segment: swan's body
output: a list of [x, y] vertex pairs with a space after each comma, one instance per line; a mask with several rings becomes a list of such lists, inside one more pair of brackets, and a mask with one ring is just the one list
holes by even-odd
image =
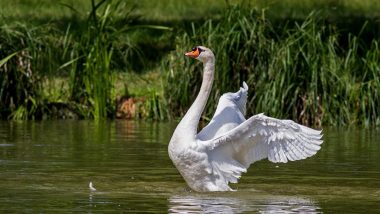
[[214, 77], [214, 67], [215, 59], [213, 53], [207, 48], [198, 46], [186, 55], [199, 60], [203, 62], [204, 68], [202, 86], [196, 99], [175, 130], [169, 144], [169, 156], [189, 186], [196, 191], [228, 191], [233, 190], [228, 186], [228, 182], [237, 183], [242, 172], [246, 172], [251, 163], [266, 158], [273, 162], [284, 162], [304, 159], [313, 155], [320, 149], [321, 140], [321, 132], [298, 124], [289, 120], [280, 120], [260, 114], [253, 116], [248, 119], [244, 117], [247, 98], [248, 86], [244, 83], [242, 88], [236, 93], [227, 93], [221, 96], [215, 113], [209, 124], [197, 134], [198, 123], [207, 101]]

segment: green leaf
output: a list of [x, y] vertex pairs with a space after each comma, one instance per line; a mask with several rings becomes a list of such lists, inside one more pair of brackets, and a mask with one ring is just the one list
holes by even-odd
[[0, 62], [0, 67], [1, 67], [9, 60], [21, 51], [16, 51], [18, 52], [15, 52], [2, 59]]

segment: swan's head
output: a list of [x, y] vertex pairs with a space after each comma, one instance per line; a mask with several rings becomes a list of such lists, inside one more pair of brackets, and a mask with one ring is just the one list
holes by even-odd
[[193, 50], [189, 52], [185, 54], [185, 55], [189, 57], [194, 58], [203, 62], [204, 63], [208, 61], [214, 61], [215, 58], [213, 53], [209, 48], [202, 46], [196, 46], [191, 49]]

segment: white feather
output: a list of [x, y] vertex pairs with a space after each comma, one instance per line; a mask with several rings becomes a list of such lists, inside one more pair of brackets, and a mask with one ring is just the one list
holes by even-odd
[[96, 189], [94, 187], [92, 182], [89, 182], [89, 189], [92, 191], [96, 191]]

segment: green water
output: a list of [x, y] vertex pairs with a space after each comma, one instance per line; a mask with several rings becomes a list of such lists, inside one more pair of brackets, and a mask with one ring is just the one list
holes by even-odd
[[[99, 125], [86, 121], [44, 121], [42, 122], [0, 122], [0, 213], [54, 213], [58, 212], [103, 213], [139, 212], [156, 213], [176, 212], [233, 213], [298, 213], [380, 213], [380, 131], [354, 128], [325, 129], [325, 141], [320, 152], [315, 156], [306, 160], [284, 164], [275, 164], [264, 161], [256, 162], [235, 186], [236, 192], [209, 193], [196, 193], [190, 192], [167, 156], [167, 143], [176, 124], [164, 123], [151, 123], [120, 121], [105, 122]], [[91, 192], [87, 186], [91, 180], [98, 191]]]

